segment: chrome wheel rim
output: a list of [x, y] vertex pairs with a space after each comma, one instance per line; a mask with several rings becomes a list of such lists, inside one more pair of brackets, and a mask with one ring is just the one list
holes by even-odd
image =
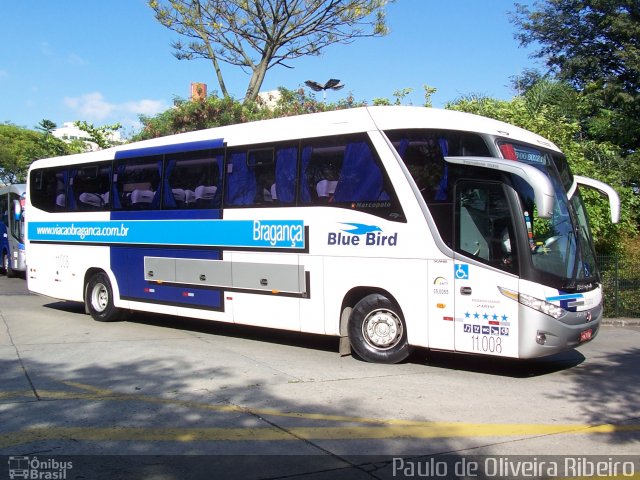
[[386, 350], [394, 347], [399, 343], [403, 335], [403, 327], [401, 319], [392, 311], [385, 309], [380, 309], [372, 312], [366, 317], [362, 325], [362, 331], [365, 341], [373, 348]]
[[91, 304], [95, 311], [99, 312], [103, 312], [107, 308], [109, 301], [109, 294], [107, 289], [105, 285], [101, 283], [94, 285], [91, 295]]

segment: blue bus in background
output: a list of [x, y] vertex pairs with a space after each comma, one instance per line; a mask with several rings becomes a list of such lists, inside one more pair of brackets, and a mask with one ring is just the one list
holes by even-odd
[[0, 271], [8, 277], [14, 277], [20, 272], [26, 272], [26, 262], [24, 236], [24, 209], [26, 186], [25, 184], [15, 184], [2, 187], [0, 187], [0, 210], [2, 217], [2, 221], [0, 224], [0, 253], [2, 261], [0, 265]]

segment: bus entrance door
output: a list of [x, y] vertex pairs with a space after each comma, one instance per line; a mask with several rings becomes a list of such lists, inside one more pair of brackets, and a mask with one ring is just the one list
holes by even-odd
[[[456, 254], [454, 270], [456, 322], [455, 331], [455, 351], [518, 357], [517, 321], [518, 303], [502, 294], [499, 287], [517, 292], [519, 282], [512, 256], [516, 245], [511, 242], [513, 229], [507, 191], [501, 183], [465, 179], [457, 183], [455, 193], [455, 207], [454, 238]], [[472, 258], [475, 262], [465, 262]]]

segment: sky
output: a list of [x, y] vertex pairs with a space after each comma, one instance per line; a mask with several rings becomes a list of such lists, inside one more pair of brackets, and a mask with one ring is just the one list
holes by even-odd
[[[140, 128], [139, 115], [151, 116], [171, 108], [176, 98], [189, 98], [191, 82], [206, 83], [209, 94], [219, 91], [211, 63], [205, 60], [176, 60], [169, 43], [180, 36], [158, 23], [145, 0], [0, 0], [0, 123], [8, 122], [26, 128], [35, 128], [42, 119], [51, 120], [61, 127], [64, 122], [83, 120], [98, 126], [120, 123], [126, 136]], [[394, 91], [413, 89], [403, 100], [404, 104], [423, 105], [425, 84], [438, 89], [432, 97], [433, 106], [440, 107], [464, 95], [479, 94], [507, 100], [516, 95], [510, 86], [510, 78], [529, 68], [542, 68], [530, 55], [534, 50], [521, 48], [514, 38], [515, 27], [509, 20], [508, 13], [515, 11], [514, 0], [398, 0], [387, 7], [387, 21], [390, 33], [384, 37], [356, 39], [352, 44], [329, 47], [319, 56], [301, 58], [290, 62], [292, 68], [276, 67], [268, 72], [260, 91], [274, 90], [281, 86], [290, 89], [302, 88], [306, 79], [323, 83], [330, 78], [339, 78], [345, 85], [344, 90], [326, 93], [327, 102], [336, 101], [351, 94], [356, 100], [371, 103], [374, 98], [393, 98]], [[250, 76], [237, 67], [225, 66], [223, 71], [230, 94], [239, 100], [243, 98]], [[315, 96], [322, 101], [322, 93]]]

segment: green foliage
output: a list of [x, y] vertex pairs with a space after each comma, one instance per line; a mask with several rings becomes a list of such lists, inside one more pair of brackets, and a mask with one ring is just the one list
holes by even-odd
[[176, 58], [189, 60], [198, 58], [211, 60], [223, 97], [229, 96], [223, 77], [220, 62], [239, 67], [252, 73], [247, 89], [245, 99], [251, 102], [255, 101], [268, 69], [280, 65], [288, 67], [288, 62], [304, 56], [317, 55], [329, 45], [350, 43], [356, 38], [387, 35], [385, 8], [389, 0], [347, 0], [337, 1], [315, 0], [254, 0], [250, 1], [190, 0], [148, 0], [148, 5], [154, 10], [156, 19], [163, 25], [187, 39], [187, 44], [179, 40], [172, 44]]
[[57, 124], [52, 121], [47, 119], [44, 119], [39, 122], [38, 127], [35, 128], [47, 134], [52, 134], [53, 130], [57, 128]]
[[393, 91], [393, 95], [396, 99], [394, 103], [396, 105], [402, 105], [402, 102], [405, 97], [411, 93], [413, 89], [411, 88], [404, 88], [404, 89]]
[[584, 132], [595, 139], [613, 143], [622, 148], [623, 152], [636, 151], [640, 145], [640, 2], [627, 0], [544, 0], [534, 3], [532, 8], [518, 4], [511, 20], [520, 28], [516, 37], [523, 46], [532, 44], [539, 47], [534, 56], [544, 59], [551, 72], [555, 73], [560, 80], [566, 80], [585, 96], [590, 102], [583, 104], [583, 116], [588, 119]]
[[200, 101], [175, 100], [175, 107], [153, 117], [141, 116], [140, 120], [143, 125], [141, 132], [132, 139], [134, 141], [214, 127], [295, 115], [350, 108], [366, 105], [362, 102], [357, 102], [351, 95], [334, 103], [327, 103], [316, 100], [315, 97], [306, 95], [304, 90], [288, 90], [280, 87], [279, 96], [274, 105], [266, 106], [264, 101], [259, 98], [256, 102], [240, 102], [230, 97], [209, 96]]
[[424, 106], [427, 107], [432, 107], [432, 96], [437, 92], [437, 88], [425, 84], [423, 85], [424, 93], [424, 97], [425, 101]]
[[390, 100], [386, 98], [380, 98], [376, 97], [378, 98], [374, 98], [372, 102], [374, 106], [390, 106], [391, 104]]
[[49, 131], [55, 128], [55, 123], [51, 129], [52, 123], [43, 123], [48, 121], [44, 121], [40, 124], [45, 132], [38, 132], [15, 126], [11, 124], [0, 124], [0, 183], [19, 183], [25, 181], [27, 172], [31, 163], [37, 159], [77, 153], [77, 150], [51, 135]]
[[638, 221], [638, 196], [631, 190], [640, 184], [640, 5], [637, 1], [621, 0], [541, 0], [531, 8], [519, 4], [512, 19], [520, 29], [517, 37], [522, 45], [536, 44], [540, 46], [535, 56], [544, 60], [560, 82], [555, 82], [529, 70], [515, 82], [524, 102], [528, 105], [533, 121], [542, 113], [557, 124], [531, 129], [556, 142], [568, 156], [574, 172], [602, 180], [615, 187], [622, 200], [621, 223], [613, 227], [607, 219], [607, 204], [593, 191], [583, 190], [597, 246], [600, 251], [618, 250], [623, 239], [636, 233]]
[[115, 145], [110, 135], [123, 127], [119, 123], [97, 127], [84, 121], [77, 121], [73, 124], [83, 131], [87, 132], [91, 137], [90, 141], [98, 145], [101, 150]]

